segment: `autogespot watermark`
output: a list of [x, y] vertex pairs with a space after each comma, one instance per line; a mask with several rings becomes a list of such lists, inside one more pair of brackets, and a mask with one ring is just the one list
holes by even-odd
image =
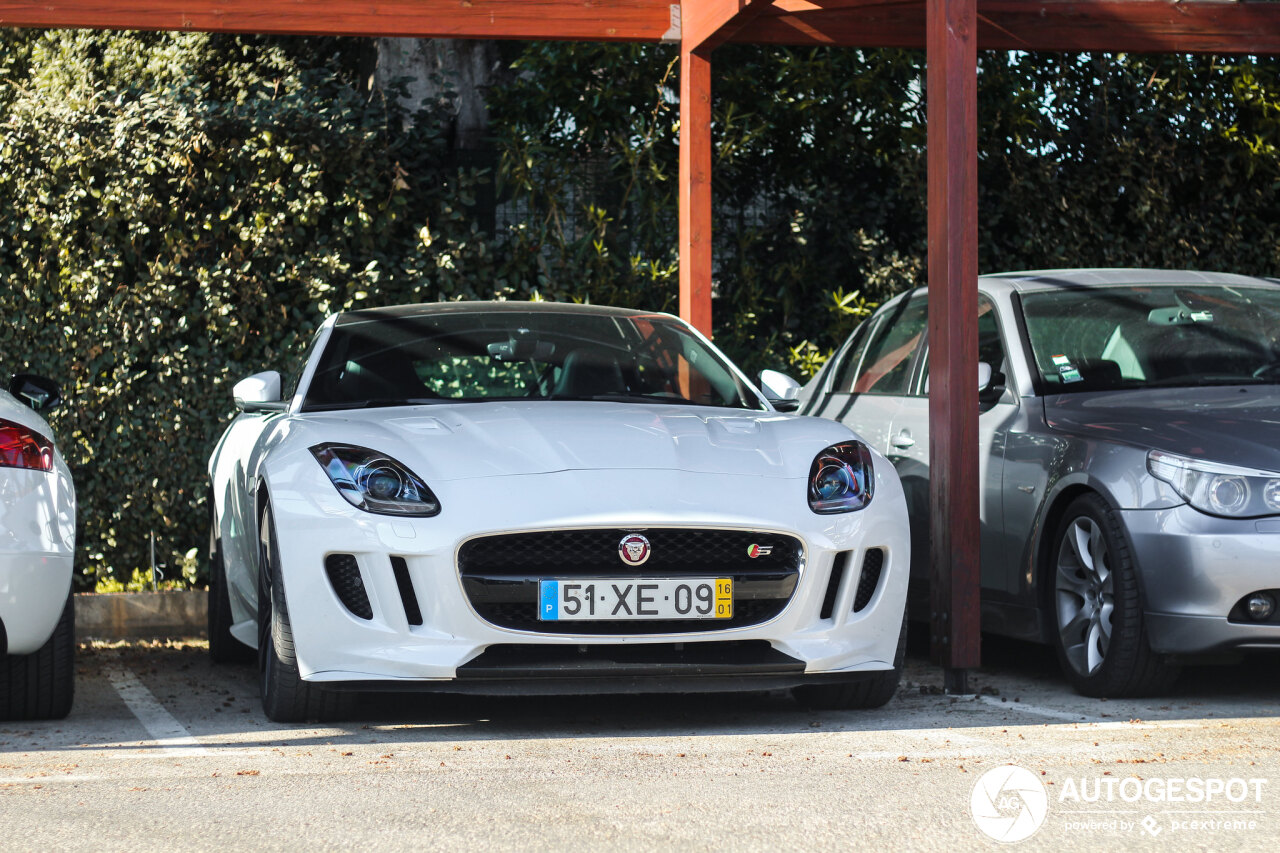
[[1046, 824], [1052, 799], [1055, 812], [1061, 817], [1064, 834], [1101, 833], [1138, 833], [1158, 838], [1163, 832], [1193, 833], [1200, 837], [1255, 831], [1267, 813], [1261, 808], [1269, 780], [1263, 778], [1169, 777], [1070, 777], [1057, 786], [1053, 798], [1039, 775], [1014, 764], [990, 769], [979, 778], [970, 795], [970, 811], [977, 828], [996, 841], [1014, 843], [1030, 838]]

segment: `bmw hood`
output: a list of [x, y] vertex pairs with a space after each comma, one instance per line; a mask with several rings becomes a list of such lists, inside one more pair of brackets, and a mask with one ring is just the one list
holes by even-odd
[[781, 478], [806, 477], [814, 456], [825, 447], [855, 437], [848, 429], [835, 422], [786, 414], [670, 405], [603, 402], [540, 401], [476, 403], [297, 415], [295, 423], [306, 443], [335, 442], [365, 446], [393, 456], [431, 482], [592, 469], [675, 470], [696, 473], [729, 473]]
[[1197, 459], [1256, 469], [1280, 471], [1280, 386], [1250, 385], [1192, 388], [1144, 389], [1052, 396], [1044, 399], [1046, 422], [1050, 428], [1091, 438], [1162, 450]]

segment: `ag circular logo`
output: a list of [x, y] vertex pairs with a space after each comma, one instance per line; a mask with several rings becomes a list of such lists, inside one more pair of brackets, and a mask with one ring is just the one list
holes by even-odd
[[980, 777], [972, 790], [970, 805], [972, 817], [978, 828], [989, 837], [999, 842], [1012, 843], [1023, 841], [1036, 833], [1044, 823], [1048, 810], [1048, 796], [1042, 781], [1032, 772], [1017, 766], [1001, 766], [989, 770]]
[[618, 547], [618, 553], [623, 562], [631, 566], [640, 566], [650, 558], [651, 548], [649, 540], [641, 534], [629, 534], [622, 539]]

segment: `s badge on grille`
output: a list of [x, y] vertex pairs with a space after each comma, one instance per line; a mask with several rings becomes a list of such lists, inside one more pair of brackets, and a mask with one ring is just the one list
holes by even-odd
[[629, 534], [620, 541], [618, 548], [619, 556], [624, 563], [633, 566], [639, 566], [647, 561], [651, 553], [651, 548], [649, 540], [641, 534]]
[[773, 547], [771, 546], [762, 546], [757, 544], [753, 544], [747, 549], [747, 553], [750, 558], [754, 559], [761, 556], [767, 556], [772, 553]]

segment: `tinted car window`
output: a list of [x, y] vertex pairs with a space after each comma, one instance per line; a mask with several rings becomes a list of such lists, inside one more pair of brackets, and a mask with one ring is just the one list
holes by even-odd
[[873, 336], [869, 333], [879, 322], [878, 317], [863, 322], [854, 333], [854, 339], [846, 351], [842, 360], [835, 368], [836, 378], [832, 386], [832, 390], [837, 393], [849, 393], [857, 376], [868, 341]]
[[1280, 288], [1194, 284], [1164, 285], [1155, 284], [1026, 293], [1021, 301], [1036, 368], [1043, 386], [1053, 393], [1159, 386], [1166, 387], [1241, 384], [1272, 384], [1280, 381]]
[[927, 300], [918, 297], [891, 307], [870, 336], [855, 380], [850, 390], [854, 393], [905, 394], [910, 376], [912, 357], [923, 341], [927, 327]]

